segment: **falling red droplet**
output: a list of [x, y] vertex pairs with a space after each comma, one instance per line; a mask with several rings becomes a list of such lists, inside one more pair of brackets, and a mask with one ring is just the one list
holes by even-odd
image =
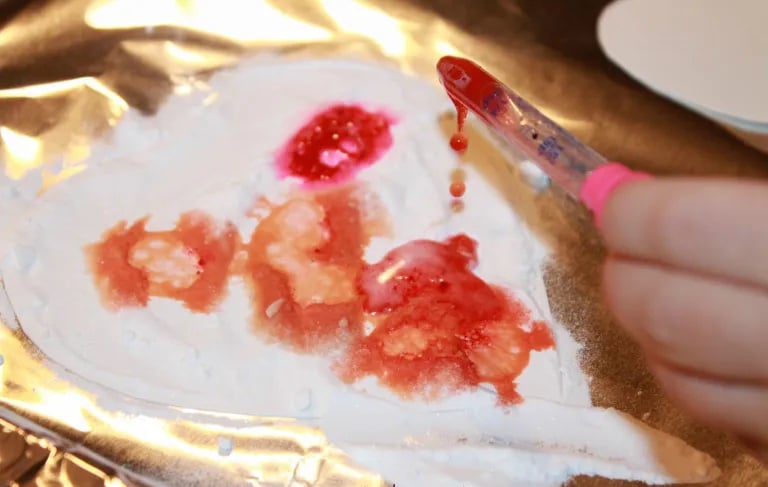
[[450, 186], [450, 194], [456, 198], [460, 198], [464, 195], [466, 190], [466, 186], [464, 182], [459, 181], [453, 182]]
[[[468, 113], [468, 108], [448, 93], [455, 106], [457, 113], [457, 130], [450, 140], [450, 147], [457, 153], [464, 153], [468, 148], [469, 142], [467, 137], [463, 132], [464, 127]], [[454, 181], [449, 188], [450, 194], [455, 198], [460, 198], [466, 193], [466, 187], [464, 183], [460, 181]]]
[[451, 137], [450, 141], [450, 145], [453, 150], [460, 153], [466, 151], [468, 147], [468, 140], [466, 136], [462, 133], [456, 133]]
[[391, 127], [393, 118], [381, 113], [370, 112], [356, 105], [335, 105], [317, 114], [301, 128], [296, 133], [281, 150], [277, 159], [278, 170], [282, 176], [298, 178], [308, 185], [330, 185], [348, 180], [362, 169], [376, 162], [392, 145]]

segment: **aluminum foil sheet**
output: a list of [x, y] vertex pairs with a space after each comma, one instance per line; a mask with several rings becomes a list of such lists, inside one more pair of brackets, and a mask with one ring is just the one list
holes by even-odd
[[[469, 56], [484, 64], [560, 124], [610, 158], [653, 173], [732, 174], [768, 177], [768, 159], [708, 122], [649, 93], [625, 77], [601, 55], [595, 37], [595, 21], [606, 0], [478, 0], [463, 2], [451, 0], [69, 0], [27, 2], [0, 0], [0, 150], [5, 177], [40, 191], [85, 170], [93, 143], [104, 139], [130, 109], [152, 116], [170, 95], [194, 91], [214, 70], [235, 64], [243, 57], [265, 53], [294, 57], [344, 56], [387, 61], [405, 71], [433, 78], [435, 60], [444, 53]], [[328, 444], [320, 431], [286, 419], [209, 414], [145, 404], [106, 390], [97, 403], [95, 385], [88, 393], [60, 380], [16, 323], [11, 305], [0, 292], [0, 352], [1, 356], [0, 427], [0, 485], [29, 486], [251, 485], [258, 486], [371, 487], [389, 485], [375, 474], [356, 468], [344, 454]], [[768, 474], [728, 439], [690, 422], [662, 398], [633, 344], [616, 328], [601, 303], [599, 265], [604, 253], [582, 210], [554, 189], [529, 201], [528, 224], [547, 234], [554, 247], [554, 260], [547, 272], [548, 293], [556, 316], [587, 347], [583, 365], [591, 377], [594, 404], [622, 409], [714, 456], [725, 473], [713, 486], [768, 486]], [[606, 480], [581, 478], [572, 480], [574, 486], [626, 485]]]

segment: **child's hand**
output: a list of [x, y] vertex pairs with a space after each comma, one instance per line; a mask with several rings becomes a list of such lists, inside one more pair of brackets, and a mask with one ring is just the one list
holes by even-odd
[[630, 183], [620, 188], [609, 199], [602, 219], [602, 230], [611, 255], [605, 267], [605, 291], [608, 303], [622, 325], [642, 346], [651, 368], [668, 394], [679, 404], [701, 420], [736, 435], [763, 461], [768, 462], [768, 184], [725, 180], [661, 179]]

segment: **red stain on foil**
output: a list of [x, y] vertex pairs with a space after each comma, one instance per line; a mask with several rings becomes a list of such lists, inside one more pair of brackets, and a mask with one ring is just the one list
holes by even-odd
[[513, 404], [521, 401], [515, 387], [515, 381], [528, 364], [531, 352], [554, 347], [554, 338], [545, 323], [531, 322], [529, 310], [502, 290], [486, 283], [472, 272], [477, 263], [477, 243], [466, 235], [458, 235], [443, 242], [427, 241], [413, 241], [391, 251], [381, 262], [366, 267], [359, 281], [359, 289], [364, 301], [365, 311], [370, 315], [375, 327], [369, 335], [358, 337], [350, 346], [347, 356], [339, 365], [338, 372], [344, 380], [351, 383], [368, 376], [376, 376], [381, 383], [405, 397], [437, 398], [451, 392], [472, 389], [483, 383], [492, 384], [496, 388], [501, 404]]
[[151, 297], [164, 297], [181, 301], [190, 310], [203, 313], [212, 311], [224, 297], [229, 273], [229, 267], [239, 243], [239, 238], [236, 228], [230, 222], [219, 228], [209, 216], [198, 212], [188, 212], [181, 216], [173, 230], [154, 232], [145, 230], [147, 217], [128, 226], [125, 222], [120, 222], [105, 233], [100, 241], [87, 248], [91, 270], [105, 306], [114, 310], [125, 307], [145, 307]]
[[296, 132], [279, 153], [277, 164], [280, 175], [298, 178], [308, 186], [325, 186], [347, 181], [359, 171], [375, 163], [392, 145], [391, 125], [394, 119], [381, 113], [374, 113], [356, 105], [341, 104], [333, 106], [317, 114]]

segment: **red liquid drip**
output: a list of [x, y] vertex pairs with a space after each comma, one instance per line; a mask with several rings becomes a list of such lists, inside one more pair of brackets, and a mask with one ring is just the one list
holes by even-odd
[[128, 227], [122, 221], [105, 233], [101, 241], [88, 247], [87, 252], [90, 258], [90, 266], [106, 307], [113, 310], [125, 307], [145, 307], [151, 297], [165, 297], [183, 302], [187, 308], [195, 312], [210, 312], [223, 299], [230, 266], [239, 243], [239, 237], [233, 224], [228, 223], [220, 231], [208, 216], [202, 213], [190, 212], [182, 215], [173, 231], [149, 232], [145, 230], [146, 217]]
[[493, 108], [493, 104], [498, 103], [494, 96], [500, 87], [499, 82], [491, 75], [476, 64], [466, 59], [449, 56], [440, 59], [437, 65], [439, 77], [448, 95], [456, 106], [459, 117], [459, 132], [461, 132], [463, 121], [470, 107], [475, 114], [482, 118], [488, 118], [486, 107]]
[[468, 139], [463, 132], [468, 114], [468, 108], [448, 93], [456, 108], [457, 118], [457, 132], [451, 137], [450, 144], [451, 148], [455, 151], [461, 153], [467, 150], [469, 143]]
[[309, 352], [324, 349], [344, 339], [361, 334], [363, 317], [362, 298], [356, 290], [356, 281], [364, 266], [363, 251], [379, 222], [366, 221], [358, 208], [357, 196], [351, 188], [320, 194], [312, 198], [292, 200], [277, 208], [258, 225], [248, 245], [249, 260], [246, 269], [246, 277], [252, 286], [256, 303], [256, 322], [258, 327], [269, 336], [296, 350]]
[[449, 97], [452, 101], [456, 109], [457, 113], [457, 133], [459, 134], [463, 133], [463, 131], [468, 114], [468, 107], [459, 101], [449, 93]]
[[449, 392], [474, 388], [483, 383], [495, 385], [501, 404], [513, 404], [521, 401], [514, 382], [528, 364], [531, 351], [554, 347], [554, 340], [545, 323], [536, 323], [531, 332], [523, 331], [522, 326], [531, 320], [523, 305], [481, 280], [471, 270], [476, 264], [476, 242], [463, 234], [443, 242], [414, 241], [392, 251], [379, 263], [367, 267], [361, 275], [359, 286], [364, 299], [365, 311], [376, 316], [376, 327], [370, 335], [359, 337], [352, 345], [345, 360], [337, 368], [342, 379], [350, 383], [371, 375], [378, 377], [380, 382], [405, 397], [439, 398]]
[[[453, 150], [458, 153], [464, 153], [468, 148], [469, 142], [466, 136], [463, 132], [464, 127], [468, 113], [468, 108], [449, 94], [449, 96], [455, 105], [457, 113], [457, 132], [450, 138], [450, 145]], [[462, 181], [454, 181], [449, 188], [450, 194], [455, 198], [459, 198], [463, 197], [466, 191], [466, 184]]]
[[277, 164], [278, 169], [283, 176], [295, 177], [310, 185], [329, 185], [345, 181], [351, 178], [360, 170], [376, 162], [391, 146], [393, 141], [390, 129], [392, 123], [392, 119], [380, 113], [373, 113], [354, 105], [337, 105], [318, 113], [293, 136], [278, 155]]

